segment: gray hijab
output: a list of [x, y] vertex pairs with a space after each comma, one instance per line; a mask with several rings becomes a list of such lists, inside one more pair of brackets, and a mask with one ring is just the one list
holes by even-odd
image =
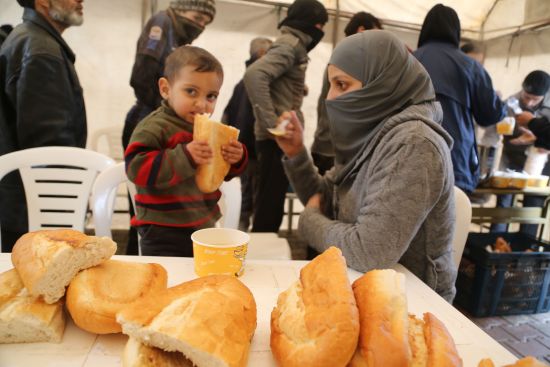
[[363, 88], [326, 101], [326, 106], [329, 119], [330, 129], [335, 151], [335, 181], [338, 185], [351, 173], [367, 146], [375, 137], [387, 120], [410, 106], [435, 101], [435, 93], [429, 76], [423, 67], [408, 51], [404, 43], [390, 32], [379, 30], [371, 30], [348, 37], [341, 41], [335, 49], [329, 62], [354, 78], [362, 82]]

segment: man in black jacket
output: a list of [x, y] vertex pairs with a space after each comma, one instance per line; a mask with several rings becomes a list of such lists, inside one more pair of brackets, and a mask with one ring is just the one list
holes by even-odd
[[[84, 101], [81, 87], [74, 67], [75, 55], [60, 35], [70, 26], [81, 25], [83, 21], [83, 0], [17, 0], [20, 5], [24, 7], [23, 22], [12, 31], [0, 49], [0, 155], [29, 148], [45, 146], [62, 146], [85, 147], [87, 135], [87, 127]], [[14, 243], [20, 236], [28, 231], [27, 214], [25, 195], [19, 173], [11, 173], [2, 180], [0, 186], [0, 221], [2, 241], [2, 251], [10, 252]]]

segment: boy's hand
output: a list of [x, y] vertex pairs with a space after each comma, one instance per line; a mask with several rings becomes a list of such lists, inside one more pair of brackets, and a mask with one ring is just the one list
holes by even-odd
[[199, 165], [206, 164], [210, 162], [213, 156], [212, 150], [206, 141], [197, 141], [193, 140], [193, 141], [187, 144], [186, 148], [189, 153], [194, 161], [195, 164]]
[[233, 165], [241, 161], [243, 156], [244, 152], [242, 145], [239, 141], [233, 139], [230, 143], [222, 146], [222, 155], [225, 161]]

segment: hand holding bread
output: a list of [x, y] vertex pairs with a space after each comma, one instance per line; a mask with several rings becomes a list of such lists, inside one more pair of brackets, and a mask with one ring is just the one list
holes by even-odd
[[[237, 163], [239, 160], [235, 161], [238, 150], [235, 146], [234, 142], [238, 140], [239, 130], [233, 127], [217, 122], [210, 120], [207, 114], [199, 114], [195, 116], [193, 132], [193, 141], [204, 143], [211, 149], [211, 156], [208, 151], [204, 146], [197, 143], [197, 147], [191, 145], [191, 149], [196, 149], [195, 154], [199, 155], [199, 160], [194, 160], [198, 165], [195, 180], [200, 191], [204, 193], [209, 193], [213, 192], [219, 188], [230, 170], [231, 162]], [[225, 147], [227, 160], [222, 152], [222, 147]], [[189, 143], [187, 148], [189, 152]]]

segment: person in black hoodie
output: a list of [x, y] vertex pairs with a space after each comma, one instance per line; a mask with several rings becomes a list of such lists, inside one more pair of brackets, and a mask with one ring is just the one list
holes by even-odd
[[[87, 125], [85, 108], [82, 90], [74, 65], [75, 55], [62, 37], [62, 33], [69, 27], [81, 25], [83, 21], [83, 0], [18, 0], [19, 4], [24, 7], [23, 22], [14, 29], [3, 43], [0, 52], [0, 155], [25, 149], [46, 146], [66, 146], [85, 148], [87, 135]], [[19, 172], [11, 172], [0, 183], [0, 219], [2, 248], [2, 252], [10, 252], [16, 240], [28, 231], [26, 199]]]
[[283, 153], [267, 129], [276, 127], [279, 117], [284, 111], [295, 110], [303, 124], [303, 116], [300, 110], [304, 96], [305, 78], [308, 61], [308, 52], [318, 44], [324, 35], [323, 28], [328, 19], [328, 14], [321, 2], [314, 0], [297, 0], [289, 6], [287, 17], [279, 25], [281, 33], [265, 56], [250, 66], [245, 73], [244, 80], [245, 86], [254, 110], [255, 122], [256, 153], [258, 161], [256, 194], [254, 208], [253, 232], [278, 232], [283, 217], [285, 196], [289, 184], [283, 168], [281, 160]]
[[[247, 148], [248, 156], [248, 164], [246, 169], [241, 175], [241, 208], [239, 224], [239, 229], [243, 231], [248, 231], [251, 216], [253, 212], [255, 171], [257, 161], [255, 147], [254, 124], [255, 120], [252, 107], [245, 88], [243, 79], [235, 87], [232, 95], [223, 113], [222, 122], [226, 123], [239, 129], [240, 130], [239, 139]], [[271, 40], [266, 38], [258, 37], [252, 40], [250, 44], [250, 59], [245, 62], [247, 68], [264, 55], [272, 44]]]
[[455, 185], [467, 193], [472, 193], [478, 183], [479, 177], [479, 163], [475, 132], [474, 118], [480, 126], [489, 126], [497, 123], [505, 117], [506, 109], [493, 88], [491, 78], [481, 64], [466, 55], [459, 50], [460, 34], [460, 21], [456, 12], [451, 8], [438, 3], [429, 11], [424, 20], [418, 42], [418, 48], [413, 54], [423, 65], [431, 77], [436, 93], [437, 100], [441, 103], [444, 113], [443, 126], [453, 138], [454, 142], [451, 153], [454, 169]]

